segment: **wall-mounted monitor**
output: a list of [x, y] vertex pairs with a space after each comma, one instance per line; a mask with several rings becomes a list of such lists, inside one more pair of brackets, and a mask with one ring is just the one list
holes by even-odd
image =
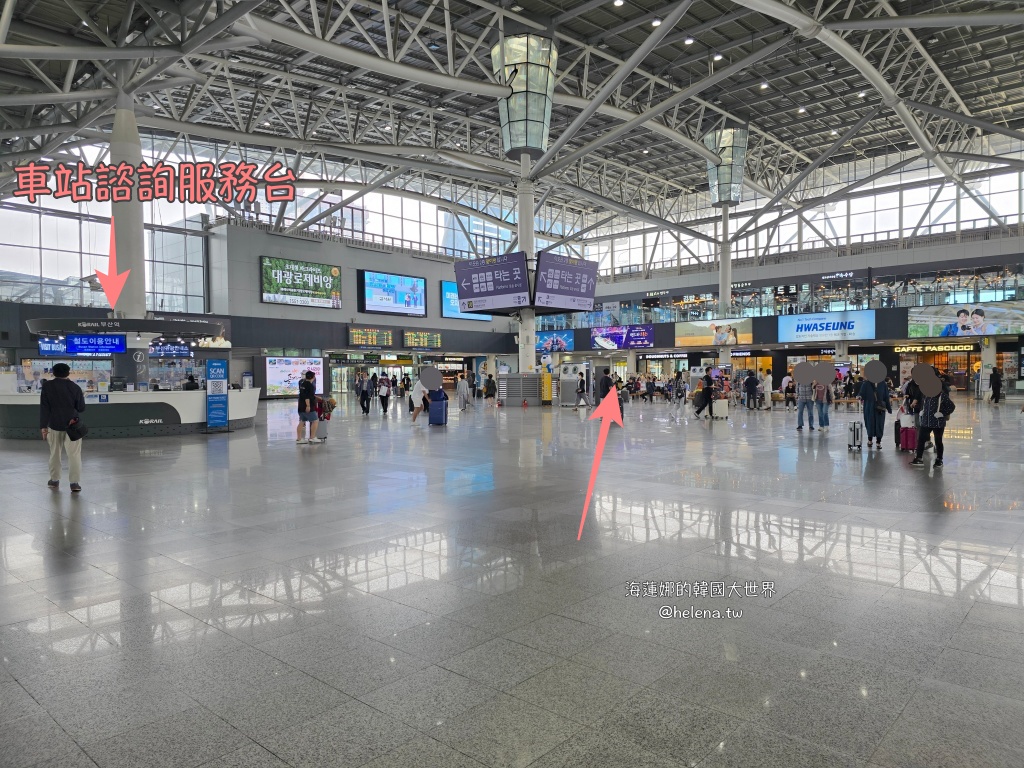
[[442, 336], [440, 332], [424, 331], [417, 331], [403, 330], [403, 347], [416, 350], [434, 350], [441, 349], [442, 345]]
[[314, 371], [317, 391], [323, 392], [323, 358], [288, 357], [267, 357], [266, 363], [267, 389], [265, 393], [269, 396], [277, 396], [298, 395], [298, 383], [304, 376], [306, 371]]
[[621, 326], [598, 328], [591, 328], [591, 348], [597, 350], [613, 350], [650, 348], [654, 346], [654, 326], [650, 324], [643, 325]]
[[341, 280], [339, 267], [332, 265], [261, 256], [261, 302], [319, 308], [341, 309]]
[[737, 318], [735, 319], [726, 319], [683, 321], [675, 323], [674, 334], [676, 347], [713, 346], [730, 346], [753, 344], [753, 322], [751, 318]]
[[348, 346], [352, 348], [373, 349], [388, 349], [394, 346], [393, 330], [365, 327], [349, 326], [348, 331], [349, 342]]
[[425, 278], [364, 270], [358, 270], [357, 275], [358, 282], [357, 291], [359, 312], [420, 317], [427, 317], [426, 297], [426, 282]]
[[479, 313], [465, 313], [460, 311], [457, 285], [455, 281], [449, 281], [441, 280], [441, 305], [442, 309], [441, 313], [443, 318], [490, 321], [492, 319], [491, 315]]
[[1024, 301], [1006, 301], [1002, 302], [953, 304], [909, 308], [908, 338], [971, 337], [998, 335], [1018, 335], [1024, 333]]
[[570, 352], [574, 351], [574, 331], [570, 329], [562, 331], [541, 331], [537, 333], [536, 351], [543, 353]]
[[542, 251], [538, 255], [536, 279], [535, 304], [538, 308], [558, 308], [577, 311], [593, 311], [598, 269], [598, 262]]

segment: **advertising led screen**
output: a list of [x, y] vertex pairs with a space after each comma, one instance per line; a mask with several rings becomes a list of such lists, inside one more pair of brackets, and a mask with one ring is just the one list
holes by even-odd
[[489, 315], [480, 313], [465, 313], [460, 311], [457, 284], [453, 281], [441, 281], [442, 303], [442, 317], [454, 319], [475, 320], [489, 321], [493, 318]]
[[471, 260], [458, 260], [455, 265], [455, 271], [460, 311], [524, 308], [530, 304], [530, 290], [525, 252], [514, 252], [497, 256]]
[[644, 325], [620, 326], [591, 329], [591, 347], [598, 350], [603, 349], [608, 350], [650, 348], [654, 346], [654, 325], [648, 324]]
[[350, 326], [348, 330], [349, 340], [349, 346], [357, 348], [391, 348], [393, 345], [393, 331], [374, 328]]
[[541, 331], [537, 333], [536, 351], [544, 353], [565, 352], [570, 352], [574, 351], [574, 333], [572, 329], [563, 331]]
[[341, 309], [341, 287], [340, 270], [337, 266], [286, 259], [261, 256], [261, 301], [265, 303], [287, 304], [297, 306], [337, 309]]
[[285, 357], [268, 357], [266, 361], [267, 396], [277, 396], [298, 395], [298, 384], [307, 370], [313, 370], [318, 393], [323, 390], [323, 360], [319, 358]]
[[426, 282], [424, 278], [386, 273], [359, 270], [359, 310], [363, 312], [425, 317], [427, 313], [426, 304]]
[[68, 354], [75, 356], [80, 355], [106, 355], [127, 353], [126, 336], [122, 334], [69, 334], [65, 341], [67, 348]]
[[696, 346], [706, 347], [711, 346], [730, 346], [753, 343], [753, 323], [752, 318], [739, 318], [735, 319], [722, 319], [702, 321], [684, 321], [675, 323], [675, 346], [679, 347]]
[[966, 337], [1009, 334], [1017, 335], [1024, 332], [1024, 301], [1007, 301], [982, 304], [946, 305], [910, 308], [908, 314], [908, 334], [909, 338]]
[[403, 346], [407, 348], [416, 349], [440, 349], [442, 346], [441, 332], [413, 331], [404, 330], [403, 333]]
[[851, 311], [815, 313], [796, 315], [784, 315], [778, 317], [778, 343], [872, 340], [875, 338], [875, 310], [853, 310]]
[[542, 251], [538, 256], [536, 280], [535, 303], [537, 307], [559, 308], [580, 311], [593, 311], [598, 269], [598, 262]]
[[97, 353], [80, 353], [74, 354], [70, 353], [64, 340], [54, 339], [38, 339], [38, 349], [40, 356], [49, 357], [78, 357], [82, 358], [97, 357], [108, 357], [110, 353], [101, 352]]

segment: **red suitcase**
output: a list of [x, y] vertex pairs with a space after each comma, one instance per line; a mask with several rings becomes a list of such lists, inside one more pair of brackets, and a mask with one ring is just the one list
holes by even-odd
[[917, 429], [913, 427], [900, 427], [900, 451], [916, 451], [917, 445]]

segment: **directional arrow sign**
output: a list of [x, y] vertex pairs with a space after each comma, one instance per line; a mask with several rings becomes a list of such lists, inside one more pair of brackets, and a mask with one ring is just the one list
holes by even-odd
[[601, 424], [584, 505], [581, 520], [578, 536], [578, 542], [581, 538], [584, 525], [606, 441], [612, 421], [622, 427], [622, 421], [618, 395], [613, 388], [590, 416], [589, 419], [601, 418]]
[[111, 216], [110, 229], [110, 247], [108, 269], [107, 273], [95, 271], [112, 310], [114, 309], [131, 270], [118, 274], [117, 269], [114, 218]]

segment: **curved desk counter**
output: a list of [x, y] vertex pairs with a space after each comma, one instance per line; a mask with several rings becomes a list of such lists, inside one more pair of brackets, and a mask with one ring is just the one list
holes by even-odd
[[[86, 408], [83, 419], [89, 429], [89, 438], [108, 438], [174, 435], [202, 432], [206, 427], [206, 392], [194, 391], [119, 392], [86, 394]], [[0, 394], [0, 438], [39, 439], [39, 393], [31, 394]], [[229, 424], [232, 429], [253, 427], [259, 402], [260, 389], [229, 390]]]

